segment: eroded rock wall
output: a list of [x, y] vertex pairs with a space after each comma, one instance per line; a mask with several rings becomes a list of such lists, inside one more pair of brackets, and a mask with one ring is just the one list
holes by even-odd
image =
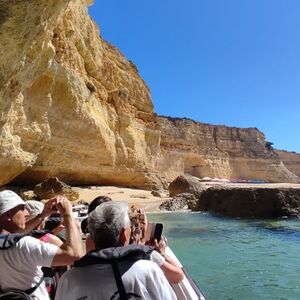
[[282, 150], [276, 150], [276, 154], [277, 153], [284, 164], [288, 169], [299, 177], [300, 177], [300, 154], [295, 152], [290, 152]]
[[161, 131], [161, 147], [163, 155], [159, 162], [158, 167], [165, 175], [169, 182], [184, 172], [199, 177], [213, 177], [232, 179], [251, 179], [268, 180], [272, 182], [298, 182], [297, 176], [288, 170], [281, 160], [278, 154], [274, 151], [266, 140], [264, 134], [255, 128], [239, 128], [224, 126], [216, 126], [198, 122], [188, 119], [184, 119], [165, 117], [162, 116], [158, 118], [157, 128]]
[[148, 87], [140, 77], [135, 66], [129, 61], [113, 46], [101, 39], [98, 29], [87, 14], [87, 2], [82, 0], [48, 0], [12, 1], [0, 1], [0, 60], [1, 64], [0, 83], [0, 106], [1, 110], [0, 129], [0, 185], [6, 184], [13, 179], [15, 183], [32, 184], [54, 175], [67, 183], [76, 184], [113, 184], [133, 186], [150, 186], [161, 182], [152, 166], [152, 157], [157, 155], [159, 151], [160, 132], [154, 129], [153, 122], [155, 117]]

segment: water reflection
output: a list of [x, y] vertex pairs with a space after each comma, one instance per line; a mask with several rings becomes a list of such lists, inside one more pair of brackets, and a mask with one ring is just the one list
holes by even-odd
[[265, 221], [260, 221], [252, 222], [251, 225], [261, 232], [267, 234], [269, 234], [277, 236], [285, 239], [289, 238], [293, 239], [298, 240], [300, 241], [300, 229], [299, 220], [298, 220], [294, 222], [293, 220], [289, 221], [284, 221], [280, 220], [276, 221], [272, 220], [267, 220]]

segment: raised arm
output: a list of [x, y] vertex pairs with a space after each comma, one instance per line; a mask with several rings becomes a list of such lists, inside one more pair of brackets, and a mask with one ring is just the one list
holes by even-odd
[[52, 266], [72, 265], [74, 261], [78, 259], [84, 255], [82, 245], [81, 234], [72, 214], [72, 207], [70, 202], [67, 198], [63, 197], [59, 197], [59, 201], [56, 205], [56, 207], [62, 216], [64, 220], [64, 224], [66, 232], [66, 240], [63, 244], [58, 250], [52, 262]]
[[154, 243], [155, 249], [165, 258], [165, 262], [160, 266], [166, 277], [170, 283], [176, 283], [174, 284], [181, 282], [184, 277], [184, 274], [180, 265], [178, 265], [176, 261], [166, 254], [166, 244], [165, 239], [163, 236], [158, 244], [157, 240], [154, 241]]

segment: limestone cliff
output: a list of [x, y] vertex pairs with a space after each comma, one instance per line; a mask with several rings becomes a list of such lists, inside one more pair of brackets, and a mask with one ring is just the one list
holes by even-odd
[[277, 153], [284, 164], [288, 169], [299, 177], [300, 177], [300, 154], [295, 152], [290, 152], [282, 150], [276, 150], [276, 154]]
[[216, 126], [198, 122], [184, 118], [184, 119], [165, 117], [162, 116], [158, 118], [157, 127], [161, 132], [161, 148], [163, 156], [158, 162], [157, 167], [160, 171], [165, 173], [167, 180], [172, 180], [176, 177], [184, 172], [199, 177], [215, 177], [231, 179], [253, 179], [268, 180], [272, 182], [298, 182], [297, 176], [287, 169], [285, 165], [280, 160], [279, 156], [265, 139], [264, 134], [255, 128], [239, 128], [223, 126]]
[[154, 129], [153, 122], [155, 117], [148, 87], [140, 77], [135, 66], [129, 61], [113, 46], [101, 39], [98, 29], [87, 14], [87, 2], [82, 0], [32, 0], [28, 1], [12, 0], [0, 1], [0, 61], [1, 65], [0, 82], [0, 186], [14, 179], [14, 183], [25, 184], [38, 182], [51, 176], [56, 176], [66, 182], [73, 184], [113, 184], [135, 186], [151, 186], [160, 181], [152, 167], [152, 157], [157, 155], [159, 148], [160, 132]]

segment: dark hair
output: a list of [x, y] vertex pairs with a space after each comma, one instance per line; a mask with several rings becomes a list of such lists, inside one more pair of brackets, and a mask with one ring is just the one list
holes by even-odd
[[96, 207], [105, 202], [112, 201], [112, 199], [110, 197], [106, 196], [99, 196], [97, 197], [93, 200], [92, 201], [89, 205], [88, 210], [88, 214], [92, 212]]
[[47, 230], [52, 231], [57, 227], [63, 222], [63, 218], [61, 216], [57, 217], [52, 217], [52, 216], [46, 221], [44, 229]]
[[[90, 214], [96, 207], [105, 202], [113, 201], [112, 200], [110, 197], [106, 196], [99, 196], [92, 200], [93, 201], [89, 204], [88, 209], [88, 214]], [[88, 233], [87, 222], [87, 218], [81, 222], [81, 227], [82, 233]]]

